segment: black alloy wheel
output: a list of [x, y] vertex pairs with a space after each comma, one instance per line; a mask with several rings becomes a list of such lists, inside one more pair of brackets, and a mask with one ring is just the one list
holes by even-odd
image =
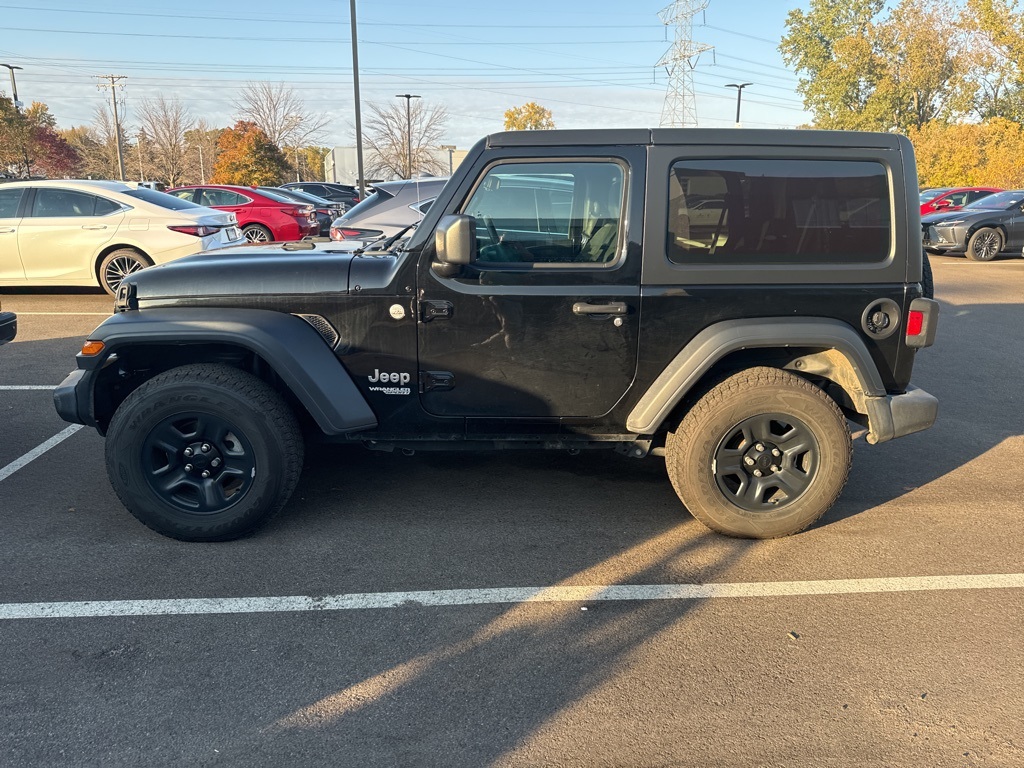
[[966, 251], [967, 258], [976, 261], [992, 261], [1003, 249], [1003, 239], [1000, 230], [989, 227], [983, 227], [970, 236]]
[[802, 531], [820, 518], [837, 500], [848, 477], [852, 454], [851, 438], [842, 409], [819, 387], [788, 371], [767, 367], [754, 367], [731, 375], [712, 387], [694, 404], [666, 440], [666, 469], [677, 494], [690, 513], [707, 527], [727, 535], [748, 538], [774, 538]]
[[303, 461], [303, 437], [293, 412], [277, 391], [251, 374], [223, 364], [195, 364], [175, 368], [155, 376], [130, 394], [115, 412], [107, 430], [105, 451], [108, 476], [120, 499], [135, 517], [160, 534], [187, 541], [217, 541], [241, 537], [263, 524], [284, 506], [297, 484]]

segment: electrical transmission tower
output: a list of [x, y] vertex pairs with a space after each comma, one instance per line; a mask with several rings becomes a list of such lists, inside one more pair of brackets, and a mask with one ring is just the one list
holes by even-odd
[[659, 62], [657, 66], [666, 66], [669, 76], [669, 81], [661, 118], [661, 127], [688, 127], [697, 125], [696, 109], [692, 70], [700, 53], [711, 50], [713, 46], [697, 43], [692, 38], [693, 16], [707, 8], [710, 0], [677, 0], [659, 12], [659, 17], [665, 25], [675, 27], [673, 45]]
[[123, 87], [120, 83], [121, 80], [125, 80], [127, 76], [110, 74], [110, 75], [95, 76], [100, 80], [109, 82], [99, 82], [97, 85], [98, 89], [110, 88], [112, 99], [114, 125], [118, 162], [119, 177], [121, 181], [125, 181], [125, 171], [122, 144], [122, 136], [121, 125], [118, 112], [117, 87]]

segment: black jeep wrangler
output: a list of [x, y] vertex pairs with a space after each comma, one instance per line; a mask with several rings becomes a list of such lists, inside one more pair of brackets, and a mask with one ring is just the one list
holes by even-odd
[[671, 482], [688, 511], [710, 528], [732, 536], [767, 538], [802, 531], [830, 508], [846, 484], [852, 458], [848, 419], [866, 426], [867, 443], [882, 442], [930, 427], [938, 411], [936, 398], [909, 385], [915, 354], [934, 340], [939, 305], [922, 295], [923, 268], [915, 162], [910, 142], [896, 135], [807, 131], [627, 130], [504, 132], [479, 141], [402, 247], [362, 253], [314, 242], [238, 248], [190, 257], [130, 275], [118, 288], [115, 314], [93, 332], [54, 399], [61, 417], [105, 433], [108, 474], [119, 497], [137, 518], [160, 533], [185, 540], [224, 540], [249, 532], [283, 507], [298, 482], [306, 438], [358, 442], [372, 449], [615, 449], [630, 457], [663, 456]]

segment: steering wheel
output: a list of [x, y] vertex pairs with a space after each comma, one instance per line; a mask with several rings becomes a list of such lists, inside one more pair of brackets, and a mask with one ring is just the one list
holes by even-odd
[[487, 230], [490, 237], [495, 245], [500, 242], [500, 237], [491, 217], [484, 214], [481, 219]]

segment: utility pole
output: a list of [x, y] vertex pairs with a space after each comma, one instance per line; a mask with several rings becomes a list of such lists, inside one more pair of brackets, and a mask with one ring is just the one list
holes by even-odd
[[[23, 105], [18, 99], [15, 71], [23, 69], [22, 67], [5, 63], [0, 65], [9, 69], [11, 83], [13, 104], [16, 112], [20, 114], [20, 110]], [[31, 178], [31, 164], [27, 152], [27, 148], [23, 143], [22, 147], [25, 165], [25, 174], [26, 178]]]
[[138, 152], [139, 160], [140, 182], [145, 182], [145, 179], [143, 165], [143, 153], [145, 133], [143, 130], [138, 135]]
[[363, 157], [359, 79], [356, 9], [356, 0], [350, 0], [351, 38], [353, 65], [353, 78], [355, 113], [357, 166], [357, 182], [360, 200], [365, 198], [365, 186]]
[[449, 160], [449, 176], [451, 176], [453, 172], [453, 152], [458, 148], [453, 145], [441, 145], [440, 149], [448, 152]]
[[121, 127], [119, 119], [116, 88], [123, 87], [118, 84], [120, 80], [125, 80], [127, 76], [110, 74], [110, 75], [95, 76], [101, 80], [108, 80], [109, 83], [98, 83], [97, 87], [100, 89], [109, 87], [111, 91], [113, 111], [116, 145], [117, 149], [119, 177], [121, 181], [125, 181], [125, 172], [122, 145], [121, 132]]
[[660, 123], [662, 127], [684, 127], [697, 125], [697, 120], [692, 71], [701, 52], [711, 50], [713, 46], [697, 43], [692, 38], [693, 16], [707, 8], [710, 0], [677, 0], [659, 12], [659, 17], [665, 25], [675, 25], [673, 45], [657, 64], [666, 67], [669, 74], [669, 82]]
[[204, 162], [202, 145], [201, 143], [197, 145], [199, 152], [199, 157], [201, 173], [202, 183], [206, 185], [206, 178]]
[[737, 94], [736, 117], [735, 123], [737, 128], [741, 127], [740, 117], [741, 101], [742, 92], [744, 88], [754, 84], [749, 82], [739, 84], [731, 83], [726, 85], [725, 87], [732, 87], [737, 89]]
[[407, 155], [407, 168], [406, 179], [412, 179], [412, 160], [411, 137], [411, 99], [416, 98], [421, 98], [420, 95], [407, 94], [397, 94], [396, 98], [405, 98], [407, 103], [406, 105], [407, 117], [407, 139], [406, 143]]

